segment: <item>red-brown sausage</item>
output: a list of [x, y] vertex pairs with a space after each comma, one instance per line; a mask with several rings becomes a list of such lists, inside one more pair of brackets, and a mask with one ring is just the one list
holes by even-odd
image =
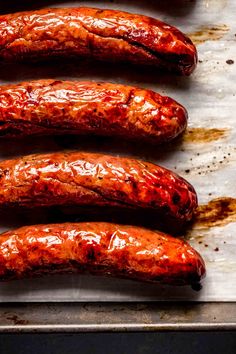
[[186, 181], [172, 172], [162, 167], [144, 161], [127, 158], [116, 157], [108, 155], [89, 153], [75, 152], [71, 153], [56, 153], [41, 155], [32, 155], [12, 160], [0, 162], [0, 206], [24, 206], [28, 207], [58, 205], [86, 205], [117, 206], [150, 209], [175, 220], [186, 222], [190, 220], [197, 205], [197, 198], [196, 193], [192, 186]]
[[51, 134], [91, 134], [115, 136], [127, 139], [147, 140], [153, 143], [159, 143], [171, 140], [184, 131], [187, 123], [187, 111], [182, 106], [170, 98], [162, 96], [152, 91], [129, 86], [106, 83], [45, 80], [27, 82], [15, 85], [0, 86], [0, 137], [14, 137], [38, 134], [38, 135]]
[[23, 227], [17, 230], [4, 233], [0, 238], [0, 280], [28, 277], [32, 277], [36, 275], [66, 272], [73, 272], [99, 274], [129, 278], [144, 281], [159, 281], [163, 283], [177, 285], [193, 284], [198, 282], [205, 276], [205, 267], [203, 259], [192, 247], [183, 241], [162, 233], [132, 226], [128, 226], [105, 223], [67, 223], [63, 224], [40, 225]]
[[47, 9], [4, 15], [0, 16], [0, 58], [7, 61], [47, 58], [54, 56], [71, 56], [93, 58], [97, 60], [129, 62], [136, 64], [152, 65], [173, 70], [185, 75], [191, 74], [197, 64], [197, 54], [196, 49], [191, 40], [174, 27], [149, 17], [112, 10], [104, 10], [92, 8], [67, 8], [63, 9]]

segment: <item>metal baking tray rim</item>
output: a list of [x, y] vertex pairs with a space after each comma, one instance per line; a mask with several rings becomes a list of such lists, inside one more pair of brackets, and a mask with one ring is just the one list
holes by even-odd
[[144, 332], [167, 331], [225, 331], [236, 330], [236, 303], [175, 303], [171, 303], [111, 303], [107, 304], [89, 303], [32, 303], [28, 304], [16, 303], [5, 304], [0, 306], [0, 333], [57, 333], [104, 332]]

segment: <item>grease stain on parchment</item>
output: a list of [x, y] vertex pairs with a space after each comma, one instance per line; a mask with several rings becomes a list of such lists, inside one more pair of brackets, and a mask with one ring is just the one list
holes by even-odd
[[185, 142], [198, 143], [210, 142], [221, 139], [227, 136], [229, 129], [227, 128], [217, 129], [219, 128], [214, 128], [210, 129], [206, 128], [188, 128], [183, 136], [183, 141]]
[[232, 222], [236, 222], [236, 198], [226, 197], [218, 198], [209, 201], [207, 204], [201, 205], [198, 208], [195, 215], [195, 224], [200, 226], [209, 227], [223, 226], [228, 224]]
[[213, 41], [221, 39], [224, 35], [226, 35], [229, 30], [228, 26], [224, 24], [220, 25], [204, 26], [199, 27], [196, 31], [193, 32], [188, 34], [188, 35], [191, 39], [195, 45], [196, 45], [209, 41]]

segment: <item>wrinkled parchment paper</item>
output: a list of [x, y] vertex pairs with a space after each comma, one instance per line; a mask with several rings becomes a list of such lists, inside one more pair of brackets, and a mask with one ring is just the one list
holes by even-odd
[[[17, 155], [68, 148], [109, 152], [122, 155], [124, 154], [151, 160], [172, 169], [190, 181], [198, 192], [200, 208], [199, 216], [195, 225], [185, 236], [202, 255], [206, 262], [207, 274], [201, 291], [196, 292], [187, 287], [176, 288], [100, 277], [63, 275], [30, 280], [18, 281], [0, 284], [0, 301], [138, 301], [161, 300], [220, 301], [236, 301], [236, 198], [235, 172], [236, 166], [236, 147], [235, 143], [236, 131], [236, 28], [235, 24], [236, 4], [235, 0], [148, 0], [86, 1], [62, 2], [58, 4], [52, 0], [37, 2], [28, 0], [26, 6], [23, 1], [12, 0], [7, 2], [0, 0], [0, 12], [7, 13], [14, 9], [23, 10], [49, 6], [89, 6], [119, 9], [153, 16], [175, 25], [190, 35], [197, 45], [199, 53], [199, 66], [190, 79], [169, 75], [161, 75], [153, 69], [146, 70], [97, 64], [91, 65], [72, 62], [37, 64], [33, 65], [1, 66], [0, 71], [0, 84], [47, 77], [78, 80], [102, 80], [137, 85], [155, 90], [174, 98], [186, 106], [189, 112], [189, 129], [183, 140], [163, 148], [150, 148], [122, 142], [114, 143], [110, 139], [95, 140], [76, 138], [62, 139], [58, 138], [30, 139], [23, 142], [0, 142], [0, 158], [11, 158]], [[47, 220], [47, 215], [27, 215], [23, 216], [11, 215], [0, 217], [0, 232], [26, 223], [43, 222]]]

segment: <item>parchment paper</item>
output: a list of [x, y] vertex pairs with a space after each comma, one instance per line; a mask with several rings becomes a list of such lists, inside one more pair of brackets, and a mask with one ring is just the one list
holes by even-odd
[[[0, 12], [5, 13], [15, 10], [23, 10], [49, 6], [89, 6], [119, 9], [153, 16], [175, 25], [191, 36], [198, 46], [199, 56], [199, 65], [192, 77], [184, 78], [159, 73], [153, 68], [148, 70], [96, 64], [91, 65], [72, 62], [9, 66], [1, 66], [0, 71], [0, 84], [40, 78], [52, 77], [64, 79], [81, 79], [102, 80], [137, 85], [155, 90], [174, 98], [186, 106], [189, 112], [189, 130], [183, 140], [162, 148], [151, 148], [104, 139], [59, 138], [27, 139], [23, 142], [0, 142], [0, 158], [11, 158], [16, 155], [29, 154], [33, 152], [52, 151], [64, 148], [73, 148], [109, 152], [122, 155], [129, 155], [151, 160], [172, 169], [186, 178], [194, 185], [198, 193], [200, 206], [214, 200], [208, 206], [210, 215], [206, 215], [207, 209], [201, 206], [199, 220], [185, 236], [202, 255], [206, 261], [207, 275], [200, 292], [196, 292], [187, 287], [176, 288], [144, 284], [130, 281], [88, 276], [53, 276], [40, 279], [9, 282], [0, 285], [0, 301], [146, 301], [153, 300], [236, 301], [236, 198], [235, 174], [236, 162], [236, 104], [235, 100], [236, 88], [236, 29], [235, 25], [236, 5], [235, 0], [165, 0], [147, 1], [143, 0], [91, 1], [77, 1], [58, 4], [52, 0], [29, 1], [25, 4], [16, 0], [11, 2], [0, 1]], [[43, 215], [0, 215], [0, 231], [26, 224], [48, 221], [46, 211]], [[225, 198], [216, 203], [215, 198]]]

